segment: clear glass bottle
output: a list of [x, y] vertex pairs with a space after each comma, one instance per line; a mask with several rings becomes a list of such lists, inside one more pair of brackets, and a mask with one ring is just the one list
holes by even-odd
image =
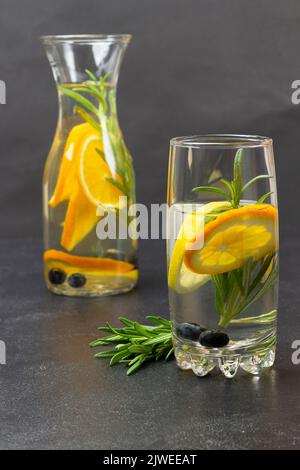
[[[120, 237], [120, 219], [127, 225], [134, 222], [127, 216], [126, 207], [135, 203], [135, 179], [131, 156], [125, 144], [118, 120], [116, 104], [116, 94], [119, 71], [123, 56], [130, 39], [130, 35], [86, 35], [80, 36], [45, 36], [41, 38], [52, 69], [58, 92], [59, 108], [57, 128], [45, 167], [43, 183], [44, 241], [45, 246], [44, 261], [46, 286], [54, 293], [72, 296], [98, 296], [122, 293], [131, 290], [136, 284], [138, 276], [137, 263], [137, 242], [128, 236], [128, 229], [124, 237], [124, 226]], [[105, 219], [115, 217], [116, 230], [107, 234], [104, 228]], [[126, 214], [120, 218], [121, 212]]]
[[168, 277], [170, 312], [177, 365], [183, 369], [192, 369], [196, 375], [203, 376], [218, 366], [226, 377], [232, 378], [240, 367], [249, 373], [258, 374], [273, 364], [275, 356], [278, 276], [278, 219], [275, 169], [271, 139], [257, 136], [221, 135], [202, 135], [172, 139], [170, 151], [168, 193]]

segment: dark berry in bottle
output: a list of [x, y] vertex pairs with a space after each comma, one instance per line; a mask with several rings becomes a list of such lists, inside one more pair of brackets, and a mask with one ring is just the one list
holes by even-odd
[[221, 348], [226, 346], [229, 342], [229, 338], [227, 334], [221, 331], [213, 330], [206, 330], [201, 333], [199, 339], [200, 344], [205, 347], [210, 348]]
[[48, 278], [51, 283], [57, 285], [61, 284], [65, 281], [66, 277], [66, 275], [64, 271], [58, 268], [52, 268], [48, 273]]
[[197, 341], [199, 339], [199, 335], [205, 330], [199, 325], [195, 323], [188, 323], [184, 322], [186, 323], [181, 323], [176, 325], [176, 331], [177, 335], [183, 338], [188, 339], [193, 341]]
[[79, 273], [74, 273], [68, 278], [68, 282], [71, 287], [75, 288], [79, 288], [85, 285], [86, 281], [86, 277], [83, 275]]

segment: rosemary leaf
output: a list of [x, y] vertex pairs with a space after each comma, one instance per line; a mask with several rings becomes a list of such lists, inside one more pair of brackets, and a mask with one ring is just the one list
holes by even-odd
[[83, 109], [78, 106], [75, 106], [74, 108], [74, 112], [81, 115], [85, 121], [89, 123], [92, 126], [99, 132], [103, 132], [101, 130], [101, 126], [94, 120], [92, 116]]
[[126, 318], [127, 317], [119, 317], [119, 321], [125, 325], [126, 326], [130, 327], [134, 325], [134, 321], [131, 320]]
[[105, 113], [107, 106], [106, 101], [104, 95], [103, 97], [103, 92], [104, 91], [100, 92], [98, 87], [93, 84], [95, 83], [85, 82], [85, 86], [83, 92], [89, 93], [95, 96], [99, 101]]
[[234, 179], [234, 183], [240, 187], [241, 187], [242, 177], [242, 163], [243, 153], [243, 149], [239, 149], [236, 153], [234, 161], [234, 168], [233, 173]]
[[230, 195], [225, 191], [220, 188], [207, 186], [202, 186], [194, 188], [193, 188], [192, 192], [211, 192], [216, 193], [224, 197], [228, 200], [230, 200]]
[[97, 81], [97, 77], [90, 71], [91, 70], [85, 69], [86, 74], [89, 76], [92, 81]]
[[272, 194], [274, 193], [270, 191], [271, 192], [268, 192], [262, 196], [258, 199], [256, 204], [261, 204]]
[[106, 160], [105, 155], [103, 151], [97, 148], [95, 148], [96, 151], [99, 155], [104, 161], [106, 163], [107, 163]]
[[257, 323], [266, 324], [271, 322], [275, 320], [276, 318], [277, 310], [271, 310], [273, 311], [258, 316], [250, 317], [245, 317], [240, 319], [236, 319], [232, 320], [232, 323], [238, 324], [247, 323]]
[[157, 337], [152, 338], [144, 342], [145, 345], [153, 345], [161, 343], [163, 341], [166, 345], [166, 342], [169, 342], [171, 338], [171, 333], [170, 333], [163, 335], [163, 334]]
[[233, 183], [231, 183], [227, 180], [223, 178], [219, 181], [223, 184], [229, 189], [231, 196], [232, 199], [234, 196], [234, 188], [232, 184]]
[[166, 320], [158, 316], [154, 316], [153, 315], [149, 316], [146, 316], [146, 319], [155, 323], [162, 325], [168, 329], [170, 329], [170, 321], [168, 320]]
[[236, 282], [239, 288], [242, 295], [244, 295], [245, 292], [243, 282], [243, 272], [241, 269], [237, 269], [232, 271], [232, 275]]
[[132, 374], [137, 371], [138, 367], [139, 369], [143, 363], [147, 359], [145, 359], [144, 355], [140, 355], [139, 359], [132, 365], [129, 368], [127, 372], [127, 374], [128, 376]]
[[241, 190], [242, 193], [252, 185], [252, 184], [261, 179], [269, 179], [273, 177], [269, 175], [259, 175], [253, 178], [244, 185]]
[[109, 177], [104, 178], [110, 183], [116, 187], [123, 193], [126, 195], [127, 195], [127, 190], [125, 186], [117, 180], [115, 178]]
[[171, 347], [167, 354], [166, 353], [165, 360], [167, 360], [171, 357], [174, 352], [174, 347]]
[[110, 366], [112, 366], [116, 364], [122, 359], [128, 358], [131, 354], [129, 350], [127, 349], [122, 349], [122, 350], [118, 352], [113, 355], [110, 362]]
[[261, 281], [269, 267], [273, 259], [275, 254], [273, 253], [270, 255], [266, 256], [262, 263], [260, 268], [257, 274], [253, 280], [248, 290], [248, 294], [250, 294], [256, 287], [260, 281]]
[[93, 356], [96, 358], [108, 358], [112, 357], [115, 353], [115, 351], [113, 350], [108, 350], [106, 351], [102, 351], [98, 353], [97, 353]]
[[86, 108], [88, 110], [97, 116], [98, 116], [98, 111], [93, 104], [79, 93], [64, 86], [60, 85], [59, 84], [58, 88], [62, 93], [68, 96], [76, 101]]

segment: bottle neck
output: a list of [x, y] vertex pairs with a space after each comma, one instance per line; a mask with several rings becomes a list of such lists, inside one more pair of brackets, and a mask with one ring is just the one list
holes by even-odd
[[109, 80], [112, 86], [116, 87], [120, 68], [124, 54], [130, 39], [129, 35], [118, 35], [114, 36], [51, 36], [43, 37], [42, 41], [45, 48], [46, 54], [51, 66], [55, 80], [59, 84], [69, 84], [78, 85], [90, 78], [87, 72], [87, 70], [94, 75], [97, 79], [109, 75]]
[[49, 60], [58, 89], [59, 101], [59, 121], [79, 122], [91, 119], [97, 123], [105, 116], [110, 118], [110, 122], [114, 127], [118, 126], [116, 103], [116, 91], [120, 67], [130, 36], [104, 36], [98, 37], [82, 36], [66, 37], [56, 36], [43, 38], [46, 53]]

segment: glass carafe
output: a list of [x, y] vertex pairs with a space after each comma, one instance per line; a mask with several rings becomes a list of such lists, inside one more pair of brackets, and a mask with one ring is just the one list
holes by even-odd
[[[98, 35], [94, 36], [43, 36], [42, 40], [57, 85], [59, 104], [58, 124], [45, 167], [43, 187], [44, 239], [44, 268], [46, 285], [53, 293], [74, 296], [98, 296], [122, 293], [130, 290], [135, 286], [138, 276], [136, 250], [137, 241], [128, 235], [128, 226], [135, 221], [128, 217], [126, 208], [135, 203], [135, 181], [131, 155], [126, 147], [118, 121], [116, 102], [116, 90], [120, 66], [131, 35]], [[113, 221], [114, 230], [107, 230], [108, 221]]]

